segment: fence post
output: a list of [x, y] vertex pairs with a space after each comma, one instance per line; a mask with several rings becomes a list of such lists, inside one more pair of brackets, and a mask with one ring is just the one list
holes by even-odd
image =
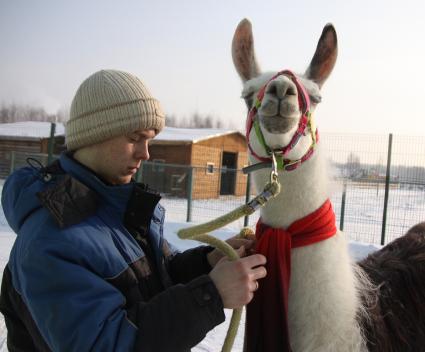
[[[245, 199], [245, 204], [246, 204], [250, 201], [251, 185], [251, 175], [249, 172], [247, 175], [246, 196]], [[246, 215], [244, 218], [244, 227], [248, 226], [249, 220], [249, 215]]]
[[390, 173], [391, 164], [392, 146], [392, 142], [393, 136], [391, 132], [389, 135], [388, 145], [387, 164], [386, 172], [385, 187], [384, 205], [383, 214], [382, 226], [381, 241], [381, 245], [384, 245], [385, 241], [386, 224], [387, 218], [388, 203], [389, 195]]
[[345, 208], [346, 200], [347, 181], [344, 177], [343, 184], [343, 189], [341, 202], [340, 219], [340, 231], [343, 231], [344, 225]]
[[11, 160], [10, 167], [10, 174], [12, 174], [15, 168], [15, 151], [11, 151], [11, 158], [10, 162]]
[[57, 124], [52, 122], [51, 125], [49, 142], [48, 143], [48, 155], [47, 164], [49, 165], [52, 161], [53, 150], [54, 144], [54, 139], [55, 133], [56, 125]]
[[193, 221], [192, 220], [192, 199], [193, 179], [193, 166], [190, 166], [189, 169], [187, 181], [187, 217], [186, 221], [189, 222]]

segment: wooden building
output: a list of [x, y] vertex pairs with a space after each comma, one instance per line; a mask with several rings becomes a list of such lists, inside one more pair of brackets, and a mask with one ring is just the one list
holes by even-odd
[[[141, 171], [141, 180], [165, 195], [181, 197], [188, 197], [190, 192], [193, 199], [201, 199], [216, 198], [222, 195], [230, 195], [241, 196], [245, 194], [247, 178], [239, 169], [248, 164], [247, 153], [247, 147], [245, 137], [241, 132], [218, 129], [188, 129], [165, 127], [163, 131], [150, 142], [150, 161], [144, 163]], [[27, 164], [26, 157], [38, 157], [44, 165], [47, 161], [47, 157], [51, 127], [51, 123], [30, 121], [0, 124], [0, 178], [5, 178], [11, 172], [12, 164], [16, 168]], [[56, 128], [53, 154], [58, 154], [65, 150], [64, 139], [64, 127], [63, 123], [57, 123]]]
[[217, 198], [221, 195], [228, 195], [243, 196], [246, 191], [247, 176], [242, 174], [240, 169], [248, 164], [247, 148], [245, 136], [241, 132], [217, 129], [186, 129], [166, 127], [150, 144], [150, 163], [146, 163], [141, 171], [143, 181], [166, 194], [183, 197], [188, 196], [189, 188], [192, 183], [192, 199]]
[[[47, 159], [46, 155], [41, 156], [40, 154], [48, 154], [48, 149], [51, 130], [51, 122], [25, 121], [27, 122], [5, 123], [0, 124], [0, 178], [6, 178], [13, 168], [22, 167], [26, 162], [26, 158], [31, 156], [41, 158], [41, 161], [45, 163]], [[55, 129], [55, 140], [53, 154], [58, 154], [65, 149], [64, 142], [64, 125], [61, 123], [57, 123]]]

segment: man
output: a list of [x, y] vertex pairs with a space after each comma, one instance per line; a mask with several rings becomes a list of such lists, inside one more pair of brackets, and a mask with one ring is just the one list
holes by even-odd
[[[18, 170], [8, 178], [3, 188], [2, 201], [4, 212], [11, 227], [18, 234], [3, 276], [0, 305], [8, 330], [8, 347], [10, 351], [187, 351], [203, 339], [206, 333], [224, 320], [223, 308], [236, 308], [248, 303], [258, 287], [257, 280], [265, 276], [265, 257], [255, 254], [230, 263], [219, 252], [205, 245], [182, 253], [174, 250], [163, 237], [164, 209], [158, 204], [159, 194], [131, 180], [143, 161], [149, 159], [148, 144], [164, 127], [164, 117], [159, 104], [138, 78], [128, 73], [114, 70], [102, 70], [88, 77], [78, 89], [71, 105], [70, 118], [66, 126], [67, 152], [61, 155], [60, 160], [45, 168], [28, 167]], [[244, 256], [244, 249], [253, 246], [251, 241], [233, 239], [228, 241]]]

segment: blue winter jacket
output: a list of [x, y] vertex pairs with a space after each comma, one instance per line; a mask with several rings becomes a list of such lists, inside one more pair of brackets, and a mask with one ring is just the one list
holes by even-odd
[[46, 168], [27, 167], [14, 172], [3, 185], [2, 202], [5, 215], [11, 227], [18, 235], [12, 250], [3, 278], [0, 307], [7, 324], [9, 350], [60, 351], [186, 351], [203, 339], [208, 331], [224, 320], [222, 302], [214, 285], [206, 274], [210, 269], [207, 263], [205, 247], [178, 254], [163, 238], [164, 209], [158, 204], [159, 197], [135, 182], [118, 186], [107, 185], [88, 169], [74, 160], [70, 155], [63, 154], [58, 162]]

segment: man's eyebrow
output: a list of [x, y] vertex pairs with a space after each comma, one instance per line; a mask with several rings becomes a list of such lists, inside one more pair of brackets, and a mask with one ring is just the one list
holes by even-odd
[[156, 135], [155, 133], [152, 137], [149, 133], [150, 132], [142, 131], [136, 131], [135, 133], [142, 137], [149, 139], [154, 139], [152, 138], [156, 137]]

